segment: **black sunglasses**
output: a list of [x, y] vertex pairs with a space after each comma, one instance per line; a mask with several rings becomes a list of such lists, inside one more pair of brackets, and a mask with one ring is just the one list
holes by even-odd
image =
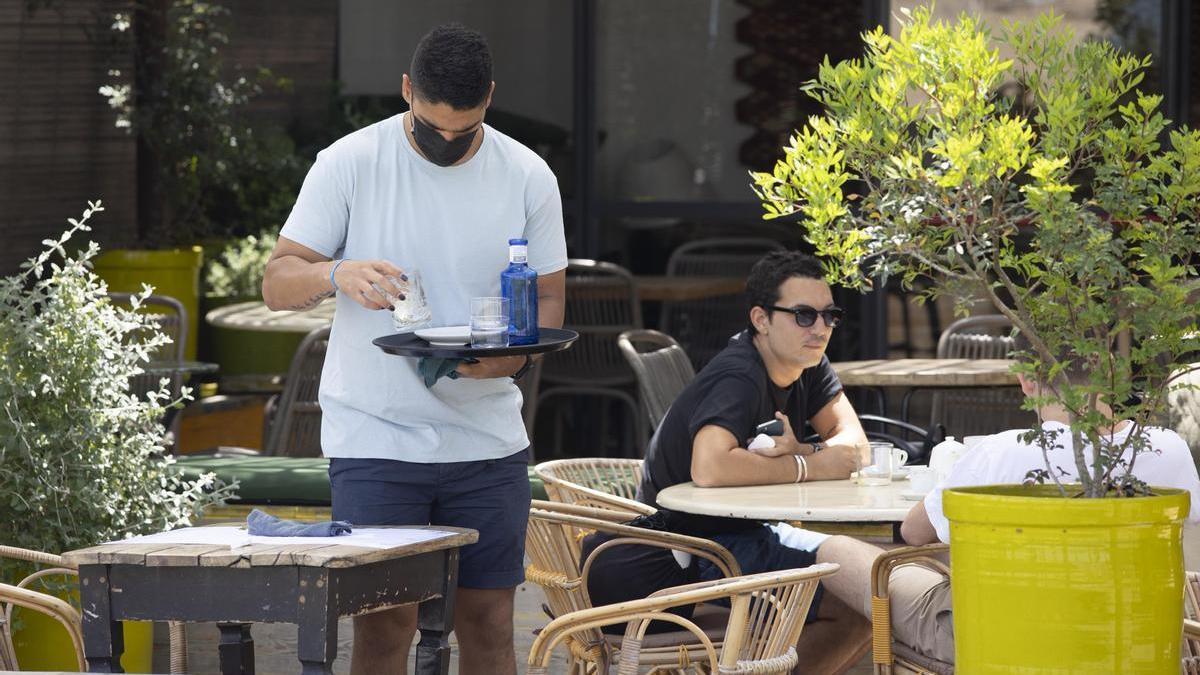
[[801, 327], [812, 327], [820, 315], [826, 326], [832, 328], [840, 324], [844, 317], [846, 311], [838, 307], [830, 307], [821, 311], [809, 306], [802, 305], [794, 308], [775, 306], [764, 306], [768, 310], [787, 312], [793, 314], [797, 325]]

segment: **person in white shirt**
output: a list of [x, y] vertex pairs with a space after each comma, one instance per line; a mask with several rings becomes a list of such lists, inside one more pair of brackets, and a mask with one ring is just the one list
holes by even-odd
[[[468, 324], [470, 299], [500, 295], [500, 273], [508, 263], [509, 239], [528, 239], [528, 263], [538, 274], [539, 324], [544, 327], [561, 327], [564, 309], [566, 254], [561, 202], [556, 178], [540, 156], [484, 123], [494, 88], [491, 53], [483, 36], [456, 24], [437, 27], [422, 39], [401, 82], [409, 111], [347, 135], [319, 153], [282, 231], [264, 276], [263, 297], [271, 309], [304, 310], [333, 295], [337, 304], [320, 386], [323, 454], [330, 459], [333, 517], [357, 525], [450, 525], [478, 530], [479, 541], [461, 550], [454, 622], [463, 674], [515, 674], [513, 639], [513, 590], [524, 580], [523, 557], [530, 493], [527, 476], [528, 440], [520, 413], [521, 395], [513, 379], [529, 369], [528, 357], [491, 358], [457, 365], [457, 379], [422, 372], [416, 359], [387, 355], [371, 344], [372, 339], [395, 332], [388, 309], [410, 289], [406, 272], [419, 271], [435, 327]], [[415, 605], [355, 617], [352, 673], [403, 673], [416, 626]]]
[[[948, 488], [982, 485], [1022, 483], [1030, 471], [1047, 468], [1040, 446], [1027, 444], [1020, 437], [1029, 430], [1020, 429], [990, 435], [956, 461], [947, 478], [912, 508], [901, 526], [901, 535], [907, 544], [922, 545], [940, 541], [951, 545], [949, 523], [943, 512], [943, 491]], [[950, 579], [929, 568], [911, 565], [898, 567], [888, 579], [893, 638], [922, 654], [946, 662], [954, 662], [954, 642]], [[1200, 478], [1186, 443], [1174, 431], [1149, 426], [1143, 430], [1148, 448], [1137, 455], [1132, 474], [1150, 486], [1185, 489], [1190, 493], [1191, 505], [1188, 523], [1200, 523]], [[870, 618], [870, 578], [872, 564], [884, 549], [846, 537], [835, 537], [818, 549], [818, 562], [838, 562], [843, 568], [826, 581], [827, 590]], [[1055, 448], [1048, 454], [1051, 466], [1061, 470], [1060, 480], [1067, 483], [1077, 478], [1068, 414], [1061, 406], [1047, 405], [1038, 410], [1044, 429], [1064, 431], [1057, 436]], [[1109, 435], [1109, 442], [1119, 446], [1136, 430], [1132, 421], [1122, 420], [1103, 432]], [[1021, 376], [1020, 383], [1025, 396], [1036, 396], [1041, 388], [1037, 382]], [[1084, 456], [1091, 457], [1090, 448]]]

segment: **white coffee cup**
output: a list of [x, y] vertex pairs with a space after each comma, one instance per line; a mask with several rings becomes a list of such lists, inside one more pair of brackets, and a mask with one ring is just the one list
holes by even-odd
[[910, 488], [912, 492], [920, 494], [925, 494], [933, 490], [937, 483], [937, 472], [933, 469], [927, 466], [913, 466], [909, 468], [909, 476]]
[[895, 473], [905, 467], [909, 458], [908, 452], [900, 448], [892, 448], [892, 472]]

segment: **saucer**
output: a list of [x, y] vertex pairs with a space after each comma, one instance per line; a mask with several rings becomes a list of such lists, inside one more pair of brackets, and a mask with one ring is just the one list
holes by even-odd
[[912, 501], [920, 501], [929, 493], [925, 493], [910, 491], [905, 491], [900, 493], [900, 497], [905, 500]]
[[436, 346], [461, 346], [471, 343], [470, 326], [452, 326], [433, 328], [425, 328], [414, 331], [416, 336]]
[[892, 471], [892, 480], [904, 480], [908, 478], [909, 474], [909, 470], [907, 467], [903, 467]]

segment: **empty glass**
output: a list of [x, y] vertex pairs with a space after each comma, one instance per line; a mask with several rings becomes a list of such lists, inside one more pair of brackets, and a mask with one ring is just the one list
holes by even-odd
[[380, 289], [393, 305], [392, 319], [394, 328], [399, 332], [409, 332], [429, 325], [432, 321], [432, 314], [427, 302], [423, 288], [419, 271], [414, 269], [406, 271], [407, 282], [393, 277], [387, 278], [393, 285], [402, 289], [403, 299], [393, 289]]
[[895, 448], [891, 443], [881, 442], [870, 442], [872, 465], [860, 469], [860, 484], [867, 486], [880, 486], [889, 485], [892, 480], [892, 474], [895, 457], [893, 452]]
[[500, 297], [478, 297], [470, 300], [470, 323], [471, 345], [475, 348], [484, 348], [507, 347], [509, 338], [508, 333], [510, 312], [508, 298]]

